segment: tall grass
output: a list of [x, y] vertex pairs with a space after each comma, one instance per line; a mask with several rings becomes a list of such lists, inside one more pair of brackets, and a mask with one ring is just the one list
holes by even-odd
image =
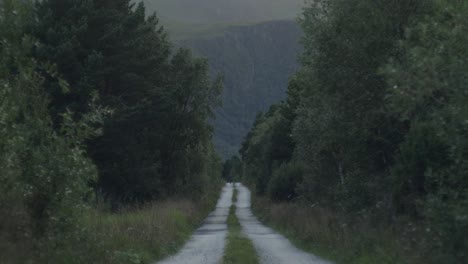
[[193, 231], [202, 221], [214, 206], [213, 202], [198, 203], [187, 200], [174, 200], [170, 201], [157, 202], [142, 208], [129, 208], [123, 209], [116, 213], [112, 213], [107, 210], [95, 209], [86, 209], [79, 222], [79, 230], [73, 233], [64, 235], [59, 238], [50, 239], [46, 237], [34, 242], [23, 230], [16, 230], [12, 227], [19, 227], [18, 223], [25, 215], [10, 216], [2, 221], [3, 228], [0, 233], [0, 264], [21, 263], [65, 263], [70, 264], [77, 263], [142, 264], [151, 263], [177, 251], [190, 236]]
[[374, 225], [373, 221], [364, 217], [353, 219], [343, 219], [347, 216], [322, 208], [308, 206], [297, 203], [274, 203], [264, 198], [253, 196], [253, 206], [254, 212], [260, 219], [280, 232], [290, 239], [296, 246], [339, 264], [398, 264], [415, 263], [419, 264], [430, 263], [429, 241], [424, 234], [427, 230], [423, 225], [419, 226], [408, 221], [401, 221], [392, 225]]
[[98, 246], [93, 252], [89, 252], [89, 256], [95, 256], [102, 260], [100, 263], [149, 263], [155, 260], [176, 252], [181, 245], [188, 239], [193, 231], [206, 215], [206, 210], [204, 210], [194, 203], [186, 200], [187, 201], [171, 201], [156, 203], [139, 210], [126, 209], [116, 214], [106, 213], [95, 211], [87, 215], [84, 221], [88, 232], [93, 235], [94, 241]]

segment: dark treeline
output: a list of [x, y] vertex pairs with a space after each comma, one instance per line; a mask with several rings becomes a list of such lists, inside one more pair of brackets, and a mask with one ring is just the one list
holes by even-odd
[[66, 235], [79, 240], [79, 235], [64, 230], [77, 230], [77, 215], [99, 196], [115, 205], [141, 203], [178, 196], [202, 201], [219, 186], [220, 161], [211, 143], [212, 129], [208, 122], [219, 103], [218, 97], [222, 87], [220, 80], [210, 81], [207, 60], [194, 58], [188, 50], [175, 50], [167, 39], [166, 33], [155, 15], [146, 17], [144, 4], [133, 4], [128, 0], [53, 0], [33, 1], [1, 0], [0, 5], [0, 212], [2, 216], [0, 222], [0, 241], [43, 240], [50, 247], [50, 241], [64, 243]]
[[468, 209], [468, 95], [467, 90], [468, 46], [468, 5], [466, 1], [450, 1], [446, 0], [420, 1], [331, 0], [320, 1], [305, 8], [301, 22], [305, 35], [302, 41], [305, 50], [301, 57], [302, 68], [290, 81], [287, 100], [273, 107], [266, 113], [258, 116], [253, 128], [246, 138], [241, 150], [244, 179], [255, 187], [258, 194], [267, 196], [276, 201], [296, 201], [331, 209], [347, 216], [350, 222], [357, 218], [370, 216], [378, 223], [390, 226], [406, 216], [413, 222], [427, 227], [426, 242], [434, 263], [467, 263]]
[[188, 50], [173, 51], [164, 31], [155, 15], [146, 18], [144, 4], [133, 5], [127, 0], [100, 1], [52, 0], [37, 3], [37, 16], [41, 21], [30, 28], [40, 44], [34, 51], [39, 61], [53, 62], [69, 87], [64, 94], [62, 84], [54, 80], [45, 80], [51, 103], [49, 108], [56, 127], [60, 126], [63, 121], [61, 114], [65, 111], [71, 112], [75, 119], [90, 111], [88, 102], [96, 95], [99, 105], [109, 110], [110, 114], [103, 119], [102, 135], [88, 142], [87, 147], [99, 170], [98, 188], [106, 195], [118, 200], [147, 200], [173, 195], [179, 192], [198, 190], [207, 182], [197, 176], [205, 173], [207, 161], [213, 158], [211, 145], [211, 128], [207, 122], [218, 102], [221, 86], [220, 82], [211, 83], [207, 74], [207, 61], [193, 58]]

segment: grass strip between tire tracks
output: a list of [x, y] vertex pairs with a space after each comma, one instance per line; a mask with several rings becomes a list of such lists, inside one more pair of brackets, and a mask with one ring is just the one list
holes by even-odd
[[[223, 264], [257, 264], [259, 263], [255, 248], [252, 243], [248, 238], [243, 235], [241, 226], [235, 214], [235, 205], [233, 204], [230, 209], [230, 210], [227, 222], [229, 231], [227, 239], [227, 244], [223, 260]], [[233, 203], [237, 202], [237, 191], [235, 188], [233, 196]]]

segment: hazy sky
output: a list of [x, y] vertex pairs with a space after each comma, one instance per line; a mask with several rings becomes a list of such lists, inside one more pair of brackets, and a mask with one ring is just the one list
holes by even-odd
[[149, 11], [157, 11], [159, 17], [165, 22], [199, 24], [230, 23], [249, 22], [256, 22], [274, 20], [295, 19], [300, 13], [305, 0], [144, 0]]

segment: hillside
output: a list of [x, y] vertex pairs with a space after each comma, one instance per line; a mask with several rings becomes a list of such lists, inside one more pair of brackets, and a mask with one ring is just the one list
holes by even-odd
[[215, 144], [219, 153], [225, 158], [237, 153], [239, 145], [251, 126], [258, 112], [267, 110], [269, 106], [285, 98], [285, 93], [289, 76], [298, 69], [297, 57], [301, 49], [299, 42], [301, 32], [297, 24], [292, 21], [272, 21], [249, 26], [234, 26], [221, 33], [210, 36], [206, 36], [180, 41], [179, 45], [190, 47], [198, 55], [209, 59], [212, 74], [223, 74], [225, 83], [225, 89], [222, 96], [223, 102], [223, 107], [218, 109], [215, 122]]
[[223, 100], [223, 108], [219, 109], [216, 114], [214, 141], [217, 149], [224, 159], [237, 153], [240, 144], [254, 120], [257, 113], [268, 109], [270, 105], [278, 102], [284, 98], [288, 79], [298, 68], [297, 57], [301, 49], [299, 43], [301, 32], [295, 20], [300, 13], [305, 0], [148, 0], [144, 0], [148, 14], [156, 12], [162, 23], [169, 33], [170, 38], [179, 46], [187, 47], [193, 50], [195, 54], [209, 59], [211, 75], [223, 74], [225, 83], [225, 89], [222, 96]]
[[232, 26], [244, 26], [257, 24], [263, 22], [279, 20], [295, 20], [306, 0], [199, 0], [195, 1], [191, 0], [144, 0], [145, 5], [149, 14], [156, 12], [163, 25], [167, 29], [170, 34], [170, 38], [176, 41], [195, 38], [208, 35], [221, 34]]

